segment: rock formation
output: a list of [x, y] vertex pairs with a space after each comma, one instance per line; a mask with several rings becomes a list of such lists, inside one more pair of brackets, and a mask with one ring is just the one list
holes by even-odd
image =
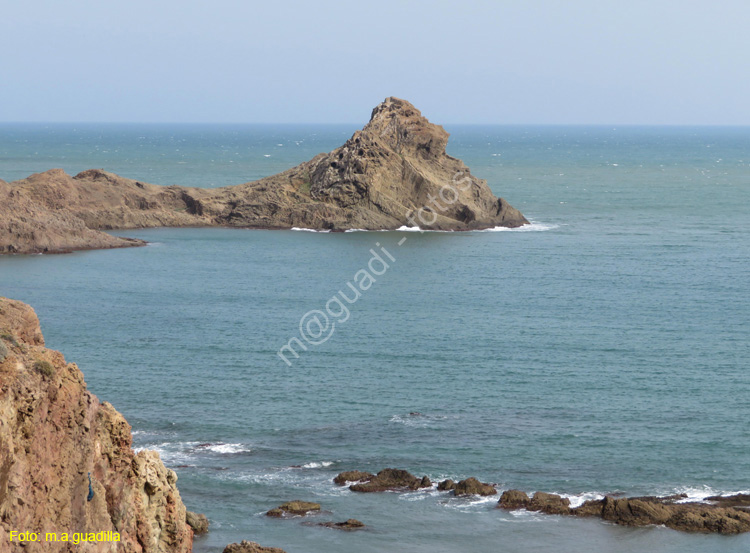
[[453, 488], [453, 492], [455, 496], [472, 495], [476, 495], [485, 496], [496, 495], [497, 491], [493, 485], [481, 482], [473, 477], [472, 477], [459, 481]]
[[[176, 486], [177, 475], [163, 465], [156, 451], [132, 451], [130, 426], [112, 406], [88, 392], [81, 372], [75, 364], [67, 363], [61, 353], [45, 348], [37, 317], [32, 309], [21, 302], [0, 298], [0, 341], [4, 355], [0, 356], [0, 544], [3, 551], [31, 553], [53, 553], [80, 549], [92, 553], [117, 551], [121, 553], [189, 553], [194, 533], [186, 523], [186, 511]], [[119, 544], [103, 541], [74, 546], [70, 543], [45, 541], [46, 532], [64, 534], [108, 532], [119, 534]], [[12, 531], [41, 532], [40, 542], [22, 544], [9, 538]]]
[[[382, 470], [376, 475], [360, 479], [358, 483], [353, 484], [348, 487], [353, 491], [358, 492], [375, 492], [416, 490], [422, 488], [429, 488], [432, 484], [428, 477], [424, 476], [420, 479], [407, 471], [399, 469], [386, 468]], [[340, 480], [341, 475], [352, 474], [350, 473], [342, 473], [336, 478]]]
[[372, 480], [376, 476], [373, 474], [368, 472], [356, 471], [345, 471], [339, 474], [334, 478], [334, 482], [338, 485], [344, 485], [348, 482], [360, 482]]
[[404, 225], [439, 230], [472, 230], [499, 226], [518, 227], [528, 222], [520, 212], [492, 194], [485, 181], [472, 176], [462, 161], [445, 154], [448, 134], [442, 127], [431, 123], [409, 102], [389, 97], [373, 110], [370, 122], [342, 146], [286, 171], [254, 182], [217, 189], [156, 186], [121, 177], [101, 170], [88, 170], [71, 177], [58, 168], [11, 183], [0, 182], [0, 253], [38, 253], [144, 245], [141, 241], [110, 236], [101, 230], [174, 226], [218, 226], [279, 229], [297, 227], [326, 230], [365, 229], [396, 229]]
[[280, 518], [290, 516], [303, 516], [313, 512], [319, 512], [322, 506], [318, 503], [301, 501], [299, 500], [295, 500], [283, 504], [276, 508], [269, 510], [266, 514], [267, 516]]
[[364, 523], [356, 519], [348, 519], [343, 522], [327, 522], [319, 523], [318, 526], [322, 526], [328, 528], [342, 530], [346, 531], [359, 530], [365, 528], [366, 526]]
[[209, 522], [207, 518], [204, 514], [195, 513], [188, 511], [186, 514], [186, 521], [188, 525], [192, 528], [195, 535], [204, 534], [209, 531]]
[[740, 495], [736, 496], [706, 498], [717, 504], [710, 504], [693, 502], [679, 503], [686, 496], [616, 498], [608, 496], [600, 500], [591, 500], [576, 508], [571, 508], [569, 500], [558, 495], [536, 492], [531, 499], [526, 493], [516, 490], [508, 490], [503, 493], [498, 503], [498, 507], [506, 509], [523, 509], [551, 514], [566, 515], [585, 517], [599, 517], [606, 521], [621, 525], [632, 526], [663, 525], [676, 530], [706, 533], [736, 534], [750, 531], [750, 513], [742, 507], [750, 506], [749, 498]]
[[241, 543], [234, 543], [226, 546], [222, 553], [286, 553], [283, 549], [272, 547], [264, 547], [257, 543], [243, 540]]

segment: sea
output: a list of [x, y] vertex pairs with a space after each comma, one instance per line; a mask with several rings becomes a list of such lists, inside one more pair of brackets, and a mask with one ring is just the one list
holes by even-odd
[[[197, 228], [117, 231], [150, 242], [142, 248], [0, 258], [0, 294], [32, 304], [39, 315], [47, 344], [81, 366], [90, 390], [122, 412], [132, 426], [134, 448], [155, 450], [179, 476], [178, 486], [187, 509], [208, 515], [211, 532], [194, 540], [196, 553], [221, 552], [226, 544], [246, 539], [294, 553], [619, 552], [725, 553], [750, 551], [750, 536], [690, 535], [662, 527], [626, 528], [595, 520], [496, 509], [498, 496], [461, 498], [431, 489], [405, 493], [358, 494], [331, 482], [339, 471], [402, 468], [435, 481], [473, 476], [504, 489], [561, 493], [575, 504], [607, 494], [639, 495], [686, 494], [691, 499], [750, 491], [750, 127], [524, 126], [445, 126], [452, 135], [447, 149], [532, 222], [527, 227], [476, 232], [322, 232]], [[341, 144], [361, 125], [184, 125], [4, 124], [0, 126], [0, 177], [8, 182], [55, 167], [72, 174], [95, 167], [154, 184], [217, 187], [250, 181], [282, 171]], [[311, 517], [279, 520], [264, 516], [267, 510], [293, 499], [319, 502], [323, 512]], [[345, 533], [316, 525], [353, 518], [366, 523], [365, 530]]]

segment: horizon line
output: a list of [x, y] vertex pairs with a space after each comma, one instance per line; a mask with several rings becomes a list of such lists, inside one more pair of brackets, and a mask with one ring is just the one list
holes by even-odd
[[[232, 122], [210, 121], [0, 121], [0, 125], [176, 125], [196, 125], [217, 126], [221, 125], [250, 126], [255, 125], [259, 126], [282, 125], [289, 126], [293, 125], [308, 126], [351, 126], [362, 127], [368, 123], [346, 122]], [[472, 126], [485, 127], [494, 126], [517, 127], [737, 127], [735, 128], [750, 127], [750, 123], [628, 123], [492, 123], [456, 122], [438, 123], [429, 122], [441, 126]]]

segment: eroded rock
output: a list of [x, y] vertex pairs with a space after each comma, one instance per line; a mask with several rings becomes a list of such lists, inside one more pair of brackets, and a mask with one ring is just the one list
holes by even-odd
[[338, 485], [344, 485], [348, 482], [361, 482], [368, 481], [375, 477], [375, 475], [371, 473], [354, 470], [355, 471], [346, 471], [342, 472], [335, 477], [333, 481]]
[[265, 547], [255, 542], [243, 540], [242, 542], [227, 545], [223, 551], [223, 553], [286, 553], [283, 549], [274, 547]]
[[430, 123], [411, 103], [391, 96], [373, 110], [369, 123], [338, 148], [281, 173], [253, 182], [215, 189], [152, 185], [118, 176], [100, 169], [91, 169], [72, 176], [57, 168], [10, 183], [0, 181], [0, 253], [52, 253], [86, 249], [112, 248], [145, 245], [144, 241], [112, 236], [101, 230], [191, 226], [218, 226], [279, 229], [296, 227], [325, 230], [368, 229], [396, 229], [404, 225], [439, 230], [467, 230], [497, 227], [517, 227], [528, 223], [521, 213], [493, 194], [485, 181], [474, 177], [462, 161], [445, 154], [448, 134], [441, 126]]
[[320, 511], [321, 505], [318, 503], [295, 500], [283, 504], [276, 508], [269, 510], [266, 514], [267, 516], [281, 518], [279, 517], [296, 516], [305, 516], [309, 513]]
[[457, 483], [453, 489], [455, 496], [472, 495], [489, 496], [497, 494], [497, 491], [493, 485], [480, 482], [477, 478], [471, 477]]
[[[46, 348], [34, 309], [20, 302], [0, 297], [0, 334], [11, 337], [0, 339], [10, 345], [7, 357], [0, 367], [0, 543], [9, 544], [9, 529], [27, 529], [44, 532], [117, 532], [120, 536], [118, 551], [152, 553], [190, 553], [194, 531], [186, 524], [186, 511], [176, 486], [177, 475], [161, 463], [158, 453], [146, 450], [133, 452], [130, 425], [109, 403], [102, 402], [88, 391], [82, 374], [76, 365], [67, 362], [61, 353]], [[69, 543], [46, 542], [44, 553], [69, 551]], [[41, 360], [53, 368], [46, 376], [33, 367]], [[110, 551], [110, 544], [102, 542], [101, 547], [90, 551]], [[10, 551], [36, 550], [12, 545]]]
[[358, 492], [373, 492], [414, 490], [431, 486], [431, 482], [426, 476], [421, 479], [413, 475], [405, 470], [388, 468], [380, 471], [376, 476], [365, 482], [351, 485], [349, 488], [353, 491]]
[[356, 519], [348, 519], [343, 522], [329, 522], [319, 523], [319, 526], [335, 529], [349, 531], [362, 529], [366, 527], [364, 523]]

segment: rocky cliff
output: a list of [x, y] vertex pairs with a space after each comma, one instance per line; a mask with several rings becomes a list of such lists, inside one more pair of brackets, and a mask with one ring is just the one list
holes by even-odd
[[[32, 309], [21, 302], [0, 298], [0, 550], [29, 553], [46, 552], [188, 553], [192, 547], [193, 532], [186, 524], [186, 512], [176, 485], [177, 475], [163, 465], [157, 453], [148, 451], [132, 451], [130, 426], [112, 406], [88, 392], [81, 372], [75, 364], [67, 363], [61, 353], [45, 348], [37, 317]], [[91, 541], [74, 545], [74, 534], [108, 532], [119, 534], [120, 542]], [[40, 534], [39, 541], [21, 544], [16, 536], [11, 542], [11, 532], [34, 532]], [[55, 533], [60, 541], [46, 541], [46, 532]], [[68, 542], [62, 541], [63, 533], [68, 534]]]
[[277, 229], [299, 227], [324, 230], [367, 229], [396, 229], [404, 225], [439, 230], [472, 230], [499, 226], [516, 227], [528, 223], [521, 213], [493, 194], [484, 180], [474, 177], [462, 161], [445, 154], [449, 134], [440, 126], [432, 124], [409, 102], [389, 97], [373, 110], [369, 123], [342, 146], [287, 171], [253, 182], [217, 189], [156, 186], [121, 177], [101, 170], [89, 170], [71, 177], [58, 168], [11, 183], [0, 182], [0, 253], [38, 253], [142, 245], [141, 241], [114, 237], [101, 230], [175, 226], [221, 226]]

